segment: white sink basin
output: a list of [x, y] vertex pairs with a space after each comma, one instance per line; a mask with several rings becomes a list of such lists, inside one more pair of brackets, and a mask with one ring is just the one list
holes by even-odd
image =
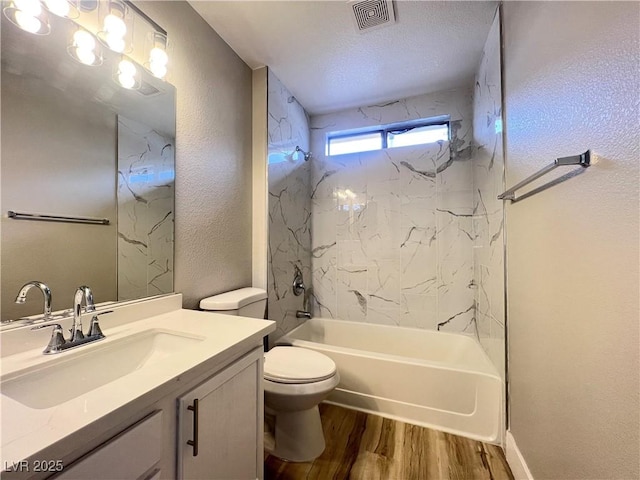
[[38, 409], [46, 409], [63, 403], [116, 380], [139, 369], [179, 352], [204, 340], [202, 337], [190, 336], [167, 330], [151, 329], [120, 339], [104, 343], [89, 344], [72, 351], [55, 355], [59, 357], [48, 362], [3, 376], [0, 386], [3, 394], [31, 408]]

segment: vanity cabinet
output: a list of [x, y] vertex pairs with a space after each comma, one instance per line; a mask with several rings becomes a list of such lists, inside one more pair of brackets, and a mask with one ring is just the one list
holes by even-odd
[[[116, 307], [112, 319], [115, 324], [105, 328], [106, 339], [97, 346], [89, 345], [55, 356], [40, 355], [48, 333], [34, 340], [30, 328], [14, 328], [1, 334], [3, 377], [0, 406], [1, 428], [0, 460], [2, 480], [89, 479], [174, 480], [178, 478], [217, 479], [254, 479], [263, 477], [263, 338], [275, 329], [275, 323], [267, 320], [181, 309], [181, 295], [172, 296]], [[196, 437], [199, 455], [193, 456]], [[198, 404], [196, 424], [194, 416], [194, 403]], [[6, 383], [20, 380], [20, 385]]]
[[[206, 480], [246, 480], [263, 478], [263, 420], [264, 406], [262, 382], [263, 378], [263, 347], [256, 347], [234, 361], [213, 369], [213, 375], [204, 373], [184, 384], [182, 388], [141, 410], [135, 415], [139, 420], [129, 421], [116, 428], [117, 434], [92, 439], [93, 449], [70, 462], [64, 461], [65, 469], [49, 478], [57, 480], [109, 480], [116, 479], [159, 480], [189, 479]], [[21, 476], [17, 478], [46, 478], [41, 476]]]
[[262, 372], [263, 352], [262, 348], [257, 348], [250, 353], [178, 398], [178, 444], [177, 477], [183, 479], [251, 479], [263, 477], [263, 409]]

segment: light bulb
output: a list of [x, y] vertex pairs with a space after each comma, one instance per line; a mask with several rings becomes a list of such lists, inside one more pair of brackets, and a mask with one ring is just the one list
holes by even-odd
[[96, 45], [94, 37], [90, 33], [85, 30], [77, 30], [73, 36], [74, 44], [78, 49], [88, 50], [90, 51], [94, 50]]
[[109, 48], [114, 51], [120, 53], [124, 51], [126, 46], [124, 38], [118, 35], [110, 33], [107, 33], [105, 40]]
[[118, 70], [120, 75], [129, 76], [129, 77], [133, 77], [136, 75], [137, 71], [135, 65], [131, 62], [127, 60], [123, 60], [119, 63]]
[[122, 73], [121, 72], [118, 76], [118, 80], [121, 85], [125, 88], [130, 89], [134, 87], [135, 85], [135, 78], [132, 76], [126, 75]]
[[42, 22], [37, 18], [24, 11], [20, 10], [15, 10], [15, 20], [20, 28], [30, 33], [36, 33], [40, 30], [42, 26]]
[[153, 62], [149, 64], [149, 68], [153, 75], [158, 78], [163, 78], [167, 73], [167, 67], [164, 65]]
[[126, 59], [122, 59], [118, 65], [117, 80], [123, 88], [131, 89], [136, 87], [136, 78], [137, 70], [134, 64], [130, 61]]
[[159, 65], [166, 65], [168, 62], [168, 56], [165, 50], [158, 47], [154, 47], [151, 51], [149, 55], [150, 63], [155, 63]]
[[34, 17], [40, 15], [42, 11], [41, 5], [39, 0], [14, 0], [15, 8], [21, 11], [30, 16]]
[[102, 59], [98, 52], [96, 52], [96, 39], [90, 32], [80, 27], [73, 35], [72, 41], [67, 50], [70, 55], [76, 60], [85, 65], [94, 66], [102, 65]]
[[108, 35], [112, 35], [115, 37], [124, 37], [127, 31], [125, 21], [113, 14], [110, 14], [105, 17], [104, 22], [104, 30]]
[[69, 17], [70, 10], [70, 6], [67, 0], [45, 0], [45, 3], [49, 11], [54, 14], [61, 17]]
[[86, 65], [93, 65], [96, 59], [96, 55], [92, 50], [81, 48], [76, 48], [76, 56], [78, 60], [82, 63]]

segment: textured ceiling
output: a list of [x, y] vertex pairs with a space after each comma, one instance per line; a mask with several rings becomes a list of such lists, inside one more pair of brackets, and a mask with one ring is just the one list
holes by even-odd
[[347, 1], [200, 1], [190, 0], [192, 6], [252, 69], [268, 65], [310, 114], [318, 114], [356, 106], [367, 105], [469, 84], [472, 81], [498, 2], [472, 1], [395, 1], [396, 23], [384, 28], [362, 33], [356, 31]]

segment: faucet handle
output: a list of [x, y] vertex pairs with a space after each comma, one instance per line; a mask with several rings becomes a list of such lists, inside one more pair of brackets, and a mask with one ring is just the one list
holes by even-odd
[[53, 327], [52, 335], [48, 345], [43, 351], [44, 354], [56, 353], [61, 351], [62, 347], [66, 342], [65, 337], [64, 339], [63, 329], [61, 325], [57, 323], [52, 324], [40, 325], [32, 327], [31, 330], [37, 330], [48, 327]]
[[107, 311], [98, 313], [93, 315], [90, 325], [90, 328], [88, 334], [89, 337], [97, 336], [103, 338], [105, 337], [100, 327], [99, 322], [98, 316], [111, 313], [114, 311], [110, 310], [112, 311]]
[[51, 324], [47, 324], [39, 325], [31, 327], [31, 330], [36, 330], [48, 327], [54, 327], [54, 332], [59, 329], [62, 331], [62, 328], [60, 324], [56, 323], [49, 323]]
[[292, 287], [294, 295], [297, 296], [301, 295], [305, 290], [306, 288], [303, 282], [303, 278], [302, 273], [298, 266], [295, 264], [294, 277]]

